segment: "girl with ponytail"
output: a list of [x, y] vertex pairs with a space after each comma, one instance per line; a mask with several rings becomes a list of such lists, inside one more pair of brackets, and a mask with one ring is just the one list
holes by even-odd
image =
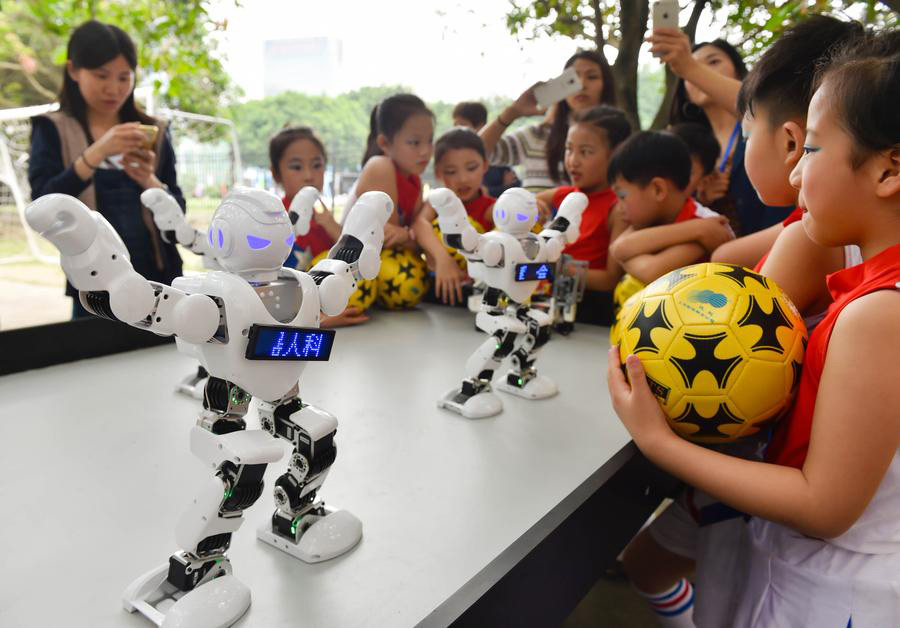
[[385, 228], [384, 248], [398, 247], [415, 248], [410, 226], [423, 205], [421, 175], [427, 167], [433, 152], [434, 116], [421, 99], [412, 94], [399, 93], [388, 97], [373, 109], [370, 120], [370, 132], [362, 163], [363, 169], [344, 215], [349, 214], [356, 199], [367, 191], [378, 190], [388, 194], [394, 203], [394, 212]]

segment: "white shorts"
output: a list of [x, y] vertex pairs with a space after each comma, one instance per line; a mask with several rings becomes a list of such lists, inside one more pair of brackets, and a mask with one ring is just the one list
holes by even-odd
[[695, 599], [693, 615], [694, 623], [697, 628], [719, 628], [732, 625], [745, 581], [747, 562], [749, 558], [748, 525], [744, 517], [736, 516], [703, 525], [699, 523], [700, 512], [706, 507], [712, 508], [712, 519], [729, 516], [717, 502], [704, 493], [687, 488], [663, 513], [648, 526], [649, 534], [664, 548], [672, 552], [695, 560], [696, 566], [694, 577]]
[[875, 628], [900, 626], [900, 554], [866, 554], [845, 549], [823, 540], [807, 537], [784, 526], [754, 518], [748, 528], [751, 549], [748, 578], [738, 605], [735, 628], [792, 628], [798, 626], [823, 626], [842, 628], [852, 624], [853, 628]]

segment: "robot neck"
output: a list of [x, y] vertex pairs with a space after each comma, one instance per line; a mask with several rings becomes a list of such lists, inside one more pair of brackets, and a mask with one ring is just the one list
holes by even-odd
[[260, 270], [258, 271], [247, 271], [234, 273], [249, 283], [254, 284], [267, 283], [275, 281], [278, 275], [278, 270]]

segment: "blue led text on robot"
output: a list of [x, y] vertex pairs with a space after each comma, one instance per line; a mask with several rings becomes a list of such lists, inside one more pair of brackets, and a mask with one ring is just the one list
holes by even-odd
[[298, 345], [298, 341], [301, 336], [301, 332], [291, 332], [290, 343], [286, 350], [284, 347], [284, 339], [287, 332], [281, 331], [278, 336], [269, 353], [270, 357], [285, 357], [291, 355], [298, 357], [319, 357], [322, 346], [323, 334], [307, 333], [302, 334], [303, 338], [303, 345], [302, 350]]

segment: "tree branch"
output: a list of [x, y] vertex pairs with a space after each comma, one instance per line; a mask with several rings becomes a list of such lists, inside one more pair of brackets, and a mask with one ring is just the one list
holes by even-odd
[[684, 31], [693, 43], [695, 40], [697, 26], [702, 13], [709, 0], [695, 0], [690, 17], [684, 29]]
[[617, 57], [612, 69], [616, 82], [616, 89], [619, 105], [625, 112], [634, 129], [640, 129], [637, 101], [637, 82], [638, 54], [643, 41], [649, 15], [649, 0], [621, 0], [620, 7], [620, 24], [621, 38]]
[[595, 28], [594, 42], [597, 50], [600, 54], [604, 55], [605, 38], [603, 32], [603, 16], [599, 0], [591, 0], [590, 4], [592, 9], [594, 18], [593, 20]]

